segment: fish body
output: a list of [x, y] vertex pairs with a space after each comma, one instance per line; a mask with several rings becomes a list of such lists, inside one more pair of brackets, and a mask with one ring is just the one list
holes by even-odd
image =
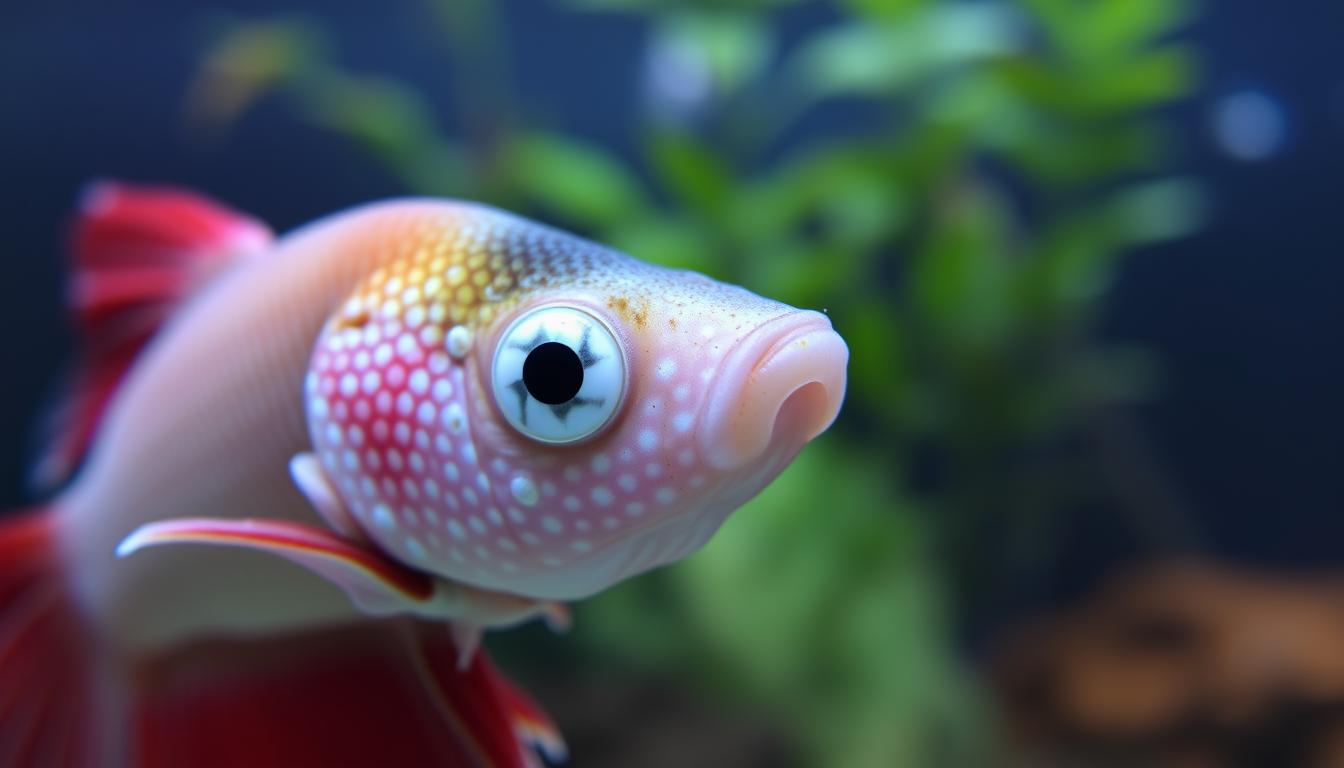
[[[94, 274], [82, 317], [91, 337], [149, 339], [131, 355], [113, 344], [91, 345], [126, 369], [118, 384], [87, 399], [70, 434], [87, 436], [85, 467], [50, 505], [52, 555], [83, 627], [97, 637], [102, 659], [153, 659], [214, 637], [262, 639], [374, 624], [397, 614], [454, 626], [459, 669], [435, 677], [447, 690], [482, 672], [471, 652], [480, 630], [543, 615], [563, 624], [559, 602], [586, 597], [630, 576], [683, 557], [704, 543], [730, 512], [755, 494], [836, 417], [843, 395], [847, 351], [826, 319], [690, 273], [649, 265], [593, 243], [485, 206], [439, 199], [376, 203], [332, 216], [276, 240], [245, 218], [179, 205], [169, 223], [207, 219], [213, 226], [189, 261], [178, 256], [171, 292], [154, 282], [153, 258], [111, 258]], [[182, 195], [104, 186], [86, 199], [82, 225], [102, 234], [87, 249], [106, 255], [109, 241], [134, 257], [174, 243], [154, 214]], [[118, 278], [133, 274], [135, 287], [156, 286], [157, 303], [127, 302]], [[129, 320], [158, 314], [165, 327], [153, 335], [127, 330]], [[500, 713], [518, 712], [513, 694], [498, 693]], [[56, 450], [63, 467], [78, 450]]]

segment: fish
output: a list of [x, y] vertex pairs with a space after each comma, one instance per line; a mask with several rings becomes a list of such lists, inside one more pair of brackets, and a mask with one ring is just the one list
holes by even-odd
[[533, 765], [565, 759], [565, 742], [542, 709], [498, 670], [480, 647], [481, 633], [539, 619], [563, 631], [571, 603], [692, 553], [836, 419], [844, 398], [848, 349], [824, 313], [792, 307], [701, 275], [642, 262], [608, 247], [479, 203], [419, 198], [375, 202], [333, 214], [278, 237], [265, 225], [200, 194], [177, 188], [100, 181], [83, 194], [72, 225], [69, 304], [82, 351], [32, 474], [49, 499], [0, 521], [0, 765]]

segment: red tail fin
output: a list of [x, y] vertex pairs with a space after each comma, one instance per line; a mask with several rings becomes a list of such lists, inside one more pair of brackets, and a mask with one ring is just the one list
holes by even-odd
[[531, 747], [538, 746], [553, 760], [565, 756], [560, 736], [541, 711], [502, 677], [482, 651], [467, 670], [457, 668], [458, 655], [445, 626], [404, 620], [366, 623], [344, 628], [322, 628], [278, 638], [244, 638], [202, 642], [141, 663], [131, 677], [133, 730], [122, 745], [123, 708], [111, 706], [106, 671], [96, 668], [96, 637], [65, 589], [50, 514], [31, 512], [0, 520], [0, 765], [9, 768], [73, 768], [128, 764], [136, 768], [236, 766], [290, 768], [381, 765], [523, 768], [540, 764]]
[[52, 418], [46, 449], [33, 469], [33, 483], [44, 490], [63, 481], [83, 456], [104, 406], [136, 354], [182, 300], [211, 275], [236, 258], [264, 250], [272, 236], [263, 225], [201, 197], [179, 190], [98, 182], [86, 191], [75, 220], [71, 245], [72, 261], [68, 300], [83, 347], [83, 358], [77, 365], [63, 403]]
[[100, 719], [95, 709], [103, 699], [96, 687], [89, 636], [65, 590], [56, 560], [50, 515], [31, 512], [0, 520], [0, 766], [49, 766], [77, 768], [108, 760], [107, 743], [101, 741]]
[[525, 766], [538, 764], [522, 737], [523, 725], [515, 720], [505, 682], [482, 653], [465, 673], [456, 669], [456, 653], [442, 626], [387, 622], [335, 630], [325, 629], [279, 639], [214, 641], [187, 648], [144, 668], [138, 678], [142, 696], [136, 710], [136, 768], [239, 766], [310, 768], [340, 765], [471, 766]]

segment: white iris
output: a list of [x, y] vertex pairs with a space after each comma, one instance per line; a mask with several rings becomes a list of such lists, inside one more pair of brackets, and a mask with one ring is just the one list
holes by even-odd
[[496, 403], [510, 425], [525, 436], [543, 443], [562, 444], [580, 441], [600, 431], [617, 412], [625, 395], [627, 372], [624, 351], [611, 329], [594, 314], [574, 306], [548, 305], [532, 309], [514, 320], [499, 338], [492, 366], [492, 389]]

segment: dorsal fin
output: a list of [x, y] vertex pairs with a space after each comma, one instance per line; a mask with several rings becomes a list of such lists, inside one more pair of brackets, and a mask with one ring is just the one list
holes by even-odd
[[177, 307], [214, 274], [236, 260], [266, 250], [273, 236], [262, 223], [193, 193], [172, 188], [98, 182], [90, 185], [82, 196], [72, 227], [67, 300], [82, 350], [43, 435], [45, 442], [31, 473], [34, 486], [45, 491], [64, 481], [85, 454], [106, 404], [139, 351]]

